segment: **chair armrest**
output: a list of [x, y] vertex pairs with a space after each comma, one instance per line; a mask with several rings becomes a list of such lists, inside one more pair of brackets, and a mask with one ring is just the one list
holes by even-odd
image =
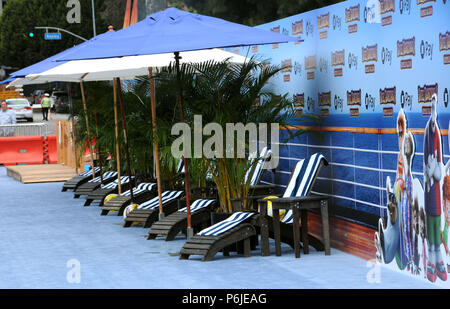
[[298, 208], [304, 208], [301, 206], [305, 206], [305, 208], [318, 208], [316, 203], [324, 200], [328, 200], [330, 196], [322, 195], [307, 195], [309, 196], [299, 197], [280, 198], [272, 199], [258, 199], [258, 203], [266, 203], [271, 200], [273, 208], [280, 208], [285, 209], [294, 205]]

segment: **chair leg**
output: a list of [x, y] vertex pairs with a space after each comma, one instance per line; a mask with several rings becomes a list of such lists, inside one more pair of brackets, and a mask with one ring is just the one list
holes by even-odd
[[303, 250], [304, 254], [309, 254], [309, 246], [308, 227], [308, 215], [307, 210], [301, 210], [301, 229], [303, 246]]
[[251, 256], [250, 239], [251, 238], [246, 238], [244, 241], [244, 257], [249, 257]]
[[104, 216], [108, 214], [109, 212], [109, 210], [102, 210], [101, 212], [101, 216]]
[[323, 200], [322, 202], [321, 200], [321, 208], [322, 228], [323, 237], [324, 241], [325, 255], [329, 255], [331, 254], [330, 245], [329, 222], [328, 211], [328, 202], [327, 200]]

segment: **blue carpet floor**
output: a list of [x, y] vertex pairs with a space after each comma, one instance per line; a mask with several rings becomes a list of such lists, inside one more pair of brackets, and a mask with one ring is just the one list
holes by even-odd
[[[324, 256], [323, 252], [316, 252], [312, 247], [309, 255], [302, 255], [300, 259], [295, 259], [291, 247], [282, 245], [282, 257], [275, 257], [273, 242], [270, 257], [261, 257], [259, 249], [252, 252], [252, 257], [246, 258], [232, 253], [230, 257], [224, 257], [219, 253], [212, 262], [202, 262], [200, 256], [193, 256], [188, 260], [181, 260], [169, 254], [180, 250], [185, 241], [182, 234], [173, 242], [166, 242], [162, 239], [146, 240], [147, 229], [140, 227], [122, 228], [122, 218], [114, 215], [100, 216], [99, 206], [83, 207], [84, 198], [74, 200], [72, 192], [61, 192], [62, 183], [23, 184], [6, 175], [6, 169], [0, 166], [0, 253], [2, 262], [0, 266], [0, 288], [87, 288], [204, 289], [226, 289], [230, 288], [249, 289], [353, 288], [435, 288], [431, 284], [385, 268], [379, 268], [378, 284], [367, 279], [375, 268], [363, 260], [334, 249], [331, 256]], [[71, 277], [72, 273], [79, 273], [79, 277]], [[79, 283], [73, 282], [72, 278], [79, 278]]]

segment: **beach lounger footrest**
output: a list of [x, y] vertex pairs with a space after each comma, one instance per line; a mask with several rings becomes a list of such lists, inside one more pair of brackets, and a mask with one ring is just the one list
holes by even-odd
[[180, 252], [180, 259], [188, 259], [190, 255], [203, 255], [202, 261], [211, 261], [219, 251], [223, 251], [224, 255], [228, 255], [229, 248], [240, 242], [243, 242], [243, 252], [245, 257], [251, 257], [251, 246], [250, 239], [257, 234], [256, 233], [254, 226], [248, 223], [243, 223], [224, 233], [218, 236], [207, 236], [195, 235], [187, 240]]

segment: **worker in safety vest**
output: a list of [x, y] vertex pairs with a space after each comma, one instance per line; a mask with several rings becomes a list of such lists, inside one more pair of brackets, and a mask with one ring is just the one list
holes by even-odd
[[45, 93], [44, 97], [41, 102], [41, 104], [43, 119], [44, 121], [48, 121], [48, 111], [50, 107], [50, 101], [49, 94], [47, 93]]

